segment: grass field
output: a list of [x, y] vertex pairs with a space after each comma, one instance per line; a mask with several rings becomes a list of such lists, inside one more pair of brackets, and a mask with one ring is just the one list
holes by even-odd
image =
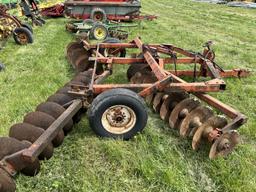
[[[238, 109], [249, 117], [248, 123], [240, 129], [242, 141], [232, 155], [225, 159], [208, 160], [209, 147], [206, 147], [198, 152], [194, 152], [191, 147], [191, 141], [179, 138], [177, 132], [169, 129], [167, 124], [163, 123], [158, 116], [149, 110], [150, 118], [147, 126], [144, 132], [128, 142], [100, 139], [91, 131], [86, 117], [77, 125], [72, 133], [66, 137], [63, 145], [55, 150], [54, 157], [48, 161], [43, 162], [41, 171], [34, 179], [19, 174], [16, 179], [18, 192], [71, 192], [104, 191], [119, 192], [123, 191], [136, 192], [161, 191], [179, 192], [202, 191], [211, 192], [215, 191], [224, 192], [256, 192], [256, 82], [256, 77], [254, 75], [245, 79], [227, 79], [227, 91], [213, 95], [222, 101]], [[203, 43], [209, 40], [214, 40], [218, 63], [228, 69], [240, 67], [254, 69], [256, 62], [256, 10], [234, 8], [218, 5], [195, 3], [188, 0], [143, 0], [143, 12], [157, 14], [159, 19], [152, 22], [144, 22], [137, 30], [133, 29], [130, 38], [140, 35], [144, 42], [161, 43], [172, 43], [190, 50], [201, 51]], [[35, 28], [34, 32], [35, 40], [34, 44], [22, 47], [15, 44], [13, 39], [10, 39], [0, 56], [0, 60], [6, 64], [6, 70], [0, 73], [0, 123], [0, 135], [8, 135], [8, 130], [11, 125], [22, 121], [24, 114], [34, 110], [36, 106], [62, 86], [74, 75], [65, 57], [65, 46], [74, 39], [73, 35], [65, 31], [65, 19], [49, 19], [44, 27]], [[126, 82], [125, 75], [126, 68], [122, 67], [117, 69], [117, 74], [111, 81]]]

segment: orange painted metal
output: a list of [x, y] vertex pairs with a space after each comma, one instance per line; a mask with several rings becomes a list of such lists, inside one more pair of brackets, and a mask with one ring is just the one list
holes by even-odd
[[[126, 58], [114, 57], [108, 58], [101, 55], [97, 57], [90, 57], [90, 61], [96, 61], [102, 64], [120, 64], [122, 65], [127, 64], [131, 65], [136, 64], [147, 64], [152, 71], [153, 74], [157, 77], [158, 81], [152, 84], [118, 84], [92, 85], [94, 94], [99, 94], [104, 91], [116, 88], [125, 88], [140, 91], [140, 96], [146, 96], [158, 91], [184, 91], [193, 93], [195, 96], [221, 111], [233, 120], [228, 126], [233, 127], [245, 122], [245, 116], [231, 107], [208, 95], [204, 92], [215, 92], [225, 90], [226, 86], [225, 82], [220, 78], [225, 77], [245, 77], [249, 75], [249, 71], [240, 69], [228, 70], [224, 70], [215, 63], [214, 60], [215, 54], [210, 48], [210, 44], [207, 45], [202, 54], [189, 51], [170, 44], [144, 44], [139, 37], [128, 43], [119, 43], [115, 44], [105, 43], [98, 44], [98, 49], [105, 48], [127, 48], [139, 50], [139, 52], [144, 57]], [[197, 64], [200, 66], [200, 70], [174, 70], [165, 70], [169, 64]], [[211, 78], [211, 80], [204, 82], [187, 82], [180, 78], [181, 76], [197, 77], [202, 76]], [[83, 41], [84, 45], [87, 50], [92, 50], [96, 56], [95, 50], [97, 46], [96, 45], [92, 45], [85, 41]], [[177, 55], [186, 56], [178, 59]], [[80, 92], [80, 94], [84, 91], [85, 94], [87, 88]], [[163, 54], [167, 56], [162, 57]]]

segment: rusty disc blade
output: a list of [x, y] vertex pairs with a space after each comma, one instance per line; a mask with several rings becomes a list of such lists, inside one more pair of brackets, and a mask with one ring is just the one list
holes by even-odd
[[14, 138], [6, 137], [0, 137], [0, 160], [4, 158], [5, 156], [10, 155], [17, 152], [18, 151], [23, 150], [25, 148], [24, 144], [20, 141]]
[[197, 130], [197, 128], [201, 126], [204, 122], [212, 116], [213, 116], [213, 112], [210, 108], [203, 106], [199, 106], [190, 112], [184, 119], [181, 123], [180, 128], [180, 134], [182, 137], [186, 137], [189, 136], [190, 132], [193, 130]]
[[66, 85], [70, 86], [73, 85], [80, 86], [84, 86], [86, 85], [82, 82], [74, 80], [72, 80]]
[[82, 50], [85, 48], [81, 47], [75, 47], [77, 48], [69, 49], [67, 52], [67, 56], [66, 54], [67, 59], [69, 62], [70, 63], [71, 63], [71, 59], [73, 54], [74, 54], [74, 52], [78, 50]]
[[74, 51], [73, 49], [70, 59], [70, 64], [74, 67], [72, 68], [77, 69], [76, 62], [80, 57], [86, 54], [87, 56], [87, 54], [86, 50], [82, 49], [75, 49]]
[[33, 125], [37, 127], [43, 128], [45, 130], [49, 128], [47, 127], [51, 127], [50, 126], [55, 120], [55, 118], [48, 114], [43, 112], [37, 111], [36, 112], [32, 112], [27, 114], [24, 118], [24, 121], [22, 122], [27, 123]]
[[0, 191], [3, 192], [15, 192], [16, 190], [16, 185], [14, 181], [10, 175], [5, 171], [1, 168], [0, 169]]
[[130, 65], [130, 66], [127, 71], [127, 77], [130, 82], [130, 80], [137, 72], [139, 72], [148, 66], [147, 64], [134, 64]]
[[227, 123], [228, 123], [226, 118], [219, 116], [212, 116], [212, 117], [208, 119], [205, 123], [198, 128], [193, 137], [192, 146], [193, 149], [196, 150], [199, 148], [200, 143], [202, 139], [208, 137], [209, 132], [217, 128], [220, 129], [221, 129], [227, 125]]
[[52, 102], [44, 102], [37, 106], [36, 111], [39, 111], [47, 114], [55, 118], [56, 120], [65, 110], [65, 108], [64, 108], [60, 105], [56, 103]]
[[44, 129], [40, 128], [30, 124], [26, 123], [19, 123], [12, 126], [9, 131], [9, 136], [16, 139], [20, 141], [26, 140], [32, 143], [33, 143], [44, 133]]
[[161, 92], [162, 93], [157, 93], [155, 97], [154, 96], [153, 104], [153, 108], [156, 113], [159, 113], [161, 105], [166, 98], [167, 96], [165, 93]]
[[81, 48], [83, 48], [83, 44], [84, 43], [80, 42], [76, 41], [78, 42], [72, 42], [67, 45], [66, 50], [66, 56], [69, 57], [70, 53], [71, 55], [72, 50], [79, 48], [83, 49]]
[[156, 76], [151, 72], [145, 72], [144, 74], [143, 83], [146, 84], [151, 83], [155, 83], [157, 80]]
[[180, 102], [185, 99], [189, 97], [189, 95], [182, 92], [173, 92], [167, 95], [169, 96], [166, 98], [161, 106], [160, 111], [160, 116], [162, 120], [167, 121], [168, 121], [170, 115], [174, 107]]
[[64, 106], [64, 105], [69, 103], [75, 99], [70, 96], [66, 94], [55, 94], [53, 95], [49, 97], [48, 97], [47, 101], [52, 102], [54, 102], [62, 106]]
[[29, 163], [29, 165], [23, 169], [21, 170], [21, 174], [22, 173], [27, 176], [34, 176], [38, 174], [40, 170], [40, 163], [39, 159], [36, 159], [33, 163]]
[[153, 92], [152, 94], [151, 94], [147, 96], [146, 97], [145, 99], [147, 104], [150, 106], [152, 106], [155, 95]]
[[[27, 114], [24, 118], [24, 122], [35, 126], [38, 127], [43, 128], [45, 130], [49, 128], [55, 120], [55, 118], [48, 114], [43, 112], [37, 111], [36, 112], [32, 112]], [[63, 142], [64, 138], [64, 134], [63, 130], [60, 130], [57, 135], [53, 140], [52, 142], [54, 146], [55, 147], [56, 147], [60, 146]]]
[[[47, 102], [40, 104], [36, 109], [36, 111], [40, 111], [48, 114], [52, 116], [56, 119], [63, 113], [65, 112], [65, 108], [58, 104], [53, 102]], [[71, 119], [63, 128], [64, 133], [66, 134], [72, 130], [73, 124], [73, 120]], [[62, 133], [61, 130], [59, 134], [60, 134], [58, 139], [60, 144], [62, 144], [62, 142], [64, 138]], [[55, 145], [56, 147], [56, 142]]]
[[85, 54], [79, 55], [76, 59], [75, 64], [75, 68], [77, 72], [82, 72], [88, 70], [89, 68], [93, 68], [93, 63], [89, 61], [89, 56], [86, 52]]
[[143, 74], [139, 72], [137, 72], [130, 80], [131, 83], [134, 84], [142, 84], [143, 82], [143, 78], [144, 80]]
[[[38, 174], [40, 170], [40, 163], [38, 158], [35, 158], [37, 159], [33, 162], [31, 162], [27, 163], [26, 167], [21, 170], [22, 173], [27, 176], [34, 176]], [[25, 148], [28, 148], [33, 144], [28, 141], [22, 141], [23, 145], [25, 145]]]
[[[9, 155], [11, 155], [17, 152], [27, 148], [30, 147], [31, 143], [27, 141], [20, 141], [14, 138], [8, 137], [1, 137], [0, 140], [0, 160]], [[26, 175], [29, 176], [33, 176], [37, 174], [39, 172], [40, 168], [40, 164], [37, 158], [34, 163], [31, 163], [21, 170], [17, 170], [15, 171], [20, 171]]]
[[79, 76], [83, 76], [91, 80], [93, 72], [93, 69], [89, 69], [83, 72], [81, 72], [77, 75]]
[[222, 134], [213, 144], [210, 150], [209, 157], [211, 159], [213, 159], [220, 156], [225, 157], [231, 153], [239, 142], [239, 134], [236, 130], [232, 130]]
[[91, 82], [91, 77], [86, 76], [82, 75], [78, 75], [71, 80], [75, 81], [78, 81], [83, 83], [87, 85]]
[[57, 135], [52, 141], [52, 143], [54, 147], [58, 147], [61, 146], [62, 142], [63, 143], [65, 136], [64, 131], [62, 130], [60, 130]]
[[165, 121], [167, 121], [168, 118], [170, 114], [171, 110], [169, 107], [169, 105], [171, 101], [171, 97], [169, 95], [164, 101], [161, 106], [160, 111], [160, 118]]
[[[27, 123], [20, 123], [12, 126], [9, 131], [9, 136], [16, 139], [20, 141], [26, 140], [32, 143], [33, 143], [44, 133], [44, 129], [43, 129]], [[52, 157], [53, 153], [53, 147], [52, 143], [49, 143], [45, 150], [40, 154], [39, 159], [49, 159]]]
[[199, 101], [192, 98], [189, 98], [185, 99], [178, 104], [176, 106], [171, 113], [170, 117], [169, 118], [169, 123], [170, 127], [175, 129], [179, 129], [180, 123], [186, 116], [188, 113], [200, 105], [200, 103]]
[[71, 87], [67, 85], [68, 86], [65, 86], [56, 91], [56, 93], [61, 94], [68, 94], [69, 91], [71, 91]]

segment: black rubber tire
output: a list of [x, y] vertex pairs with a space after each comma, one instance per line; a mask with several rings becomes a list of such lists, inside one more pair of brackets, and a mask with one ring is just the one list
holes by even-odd
[[33, 29], [31, 25], [30, 27], [30, 25], [26, 23], [22, 23], [21, 26], [28, 29], [33, 35]]
[[[16, 43], [20, 45], [25, 45], [31, 43], [33, 43], [33, 35], [27, 28], [23, 27], [19, 27], [15, 29], [14, 30], [13, 37]], [[22, 42], [22, 40], [17, 37], [21, 34], [24, 34], [26, 37], [26, 41]]]
[[[106, 22], [107, 18], [106, 12], [102, 9], [100, 8], [94, 8], [91, 13], [90, 19], [91, 19], [96, 22]], [[101, 16], [101, 18], [99, 19], [96, 18], [96, 14], [102, 15]]]
[[[146, 106], [144, 100], [136, 93], [130, 90], [120, 88], [122, 89], [113, 89], [109, 91], [104, 92], [98, 96], [96, 98], [91, 105], [88, 111], [88, 116], [90, 125], [96, 134], [102, 137], [106, 137], [110, 138], [128, 140], [144, 129], [147, 123], [148, 116]], [[105, 129], [103, 125], [101, 120], [104, 113], [107, 109], [116, 105], [123, 105], [128, 107], [132, 109], [136, 117], [136, 121], [133, 127], [127, 132], [119, 134], [112, 133]]]
[[[108, 37], [109, 33], [108, 30], [105, 25], [104, 25], [100, 23], [95, 23], [92, 28], [91, 28], [89, 37], [92, 39], [99, 40], [104, 40]], [[104, 30], [105, 35], [104, 36], [100, 38], [101, 37], [97, 37], [96, 33], [95, 35], [97, 29], [99, 29], [100, 27], [103, 31]]]
[[[117, 43], [121, 43], [122, 42], [118, 39], [114, 38], [109, 38], [105, 40], [104, 39], [103, 43], [113, 43], [113, 44]], [[121, 49], [123, 50], [119, 50], [121, 51], [119, 53], [121, 54], [117, 57], [125, 57], [126, 55], [126, 49]], [[100, 49], [99, 50], [99, 51], [102, 55], [106, 57], [108, 55], [105, 55], [105, 52], [106, 48], [102, 48]]]

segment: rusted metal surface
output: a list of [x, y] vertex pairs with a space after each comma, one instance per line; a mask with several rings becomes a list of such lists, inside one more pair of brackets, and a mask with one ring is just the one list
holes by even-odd
[[1, 162], [2, 168], [4, 168], [10, 175], [14, 175], [18, 169], [19, 170], [20, 170], [24, 168], [27, 164], [35, 162], [36, 160], [43, 151], [52, 140], [57, 136], [59, 132], [68, 122], [82, 107], [82, 101], [80, 100], [74, 100], [72, 104], [69, 107], [59, 118], [55, 120], [47, 130], [37, 139], [36, 139], [30, 147], [26, 149], [24, 149], [10, 155], [4, 157], [4, 158]]
[[120, 21], [120, 20], [124, 21], [139, 20], [152, 20], [157, 18], [156, 16], [152, 15], [140, 15], [140, 11], [141, 5], [140, 0], [132, 1], [122, 0], [124, 1], [102, 0], [98, 0], [94, 1], [86, 0], [77, 1], [73, 0], [66, 0], [65, 3], [65, 13], [69, 16], [74, 18], [87, 19], [91, 18], [92, 19], [96, 19], [101, 18], [102, 20], [102, 16], [100, 17], [96, 14], [103, 14], [103, 15], [106, 19]]
[[[173, 45], [165, 44], [161, 45], [157, 44], [145, 44], [138, 38], [128, 43], [119, 43], [115, 44], [107, 43], [102, 43], [97, 45], [93, 45], [83, 40], [84, 47], [94, 53], [88, 60], [111, 66], [118, 64], [125, 65], [140, 65], [144, 67], [137, 67], [138, 72], [132, 72], [132, 78], [130, 79], [133, 84], [99, 84], [93, 80], [89, 86], [76, 86], [78, 92], [72, 90], [72, 94], [78, 94], [81, 96], [86, 96], [89, 88], [90, 87], [92, 92], [97, 95], [110, 89], [121, 88], [130, 89], [140, 93], [140, 95], [149, 99], [156, 111], [160, 113], [162, 119], [169, 121], [170, 127], [179, 129], [181, 136], [194, 136], [195, 142], [193, 149], [197, 149], [201, 140], [204, 139], [211, 143], [214, 142], [224, 143], [223, 139], [219, 142], [218, 139], [224, 137], [224, 141], [231, 142], [227, 133], [236, 129], [246, 122], [246, 117], [242, 114], [231, 107], [206, 94], [206, 92], [216, 92], [225, 90], [227, 84], [220, 78], [225, 77], [245, 77], [249, 75], [249, 71], [241, 69], [228, 70], [224, 70], [214, 62], [215, 54], [210, 47], [211, 43], [207, 42], [202, 54], [188, 51]], [[231, 119], [230, 123], [225, 123], [219, 118], [208, 108], [203, 106], [199, 101], [192, 98], [183, 97], [179, 100], [171, 102], [170, 95], [174, 92], [187, 92], [192, 93], [198, 98], [206, 103], [210, 106], [219, 110]], [[140, 52], [133, 55], [136, 56], [123, 58], [114, 56], [106, 57], [97, 53], [96, 49], [106, 48], [125, 49], [129, 48], [138, 50]], [[201, 76], [210, 78], [210, 80], [202, 82], [188, 82], [182, 79], [183, 76], [188, 77], [192, 77], [194, 81]], [[176, 68], [182, 64], [191, 66], [194, 70], [180, 70]], [[227, 154], [231, 151], [225, 148], [225, 150], [218, 153]], [[171, 64], [176, 70], [166, 70]], [[229, 147], [233, 149], [235, 145], [232, 141]], [[195, 64], [201, 67], [195, 70]], [[150, 78], [148, 74], [154, 75]], [[213, 152], [208, 155], [211, 157]], [[213, 151], [217, 153], [215, 148]]]
[[61, 3], [48, 7], [42, 8], [40, 11], [41, 15], [47, 17], [60, 17], [64, 16], [64, 9], [65, 11], [64, 4], [62, 3]]
[[22, 156], [26, 159], [32, 162], [35, 160], [47, 145], [47, 143], [48, 143], [54, 139], [58, 133], [68, 122], [82, 107], [82, 101], [80, 100], [74, 100], [72, 103], [62, 115], [57, 119], [53, 123], [33, 144], [33, 145], [22, 153]]

